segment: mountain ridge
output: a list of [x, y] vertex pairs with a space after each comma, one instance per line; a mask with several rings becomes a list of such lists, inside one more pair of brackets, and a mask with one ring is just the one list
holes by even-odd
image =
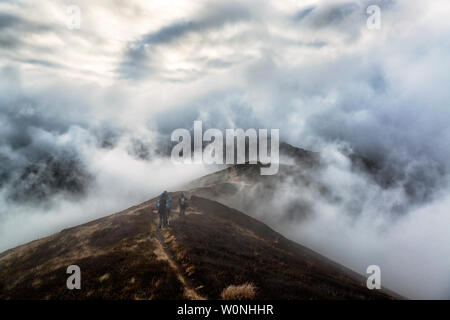
[[[178, 217], [177, 209], [173, 210], [169, 228], [159, 231], [157, 227], [156, 198], [111, 215], [77, 226], [65, 229], [55, 234], [6, 251], [0, 254], [0, 299], [219, 299], [223, 290], [229, 286], [250, 282], [257, 287], [255, 299], [391, 299], [395, 297], [384, 292], [372, 291], [365, 288], [364, 278], [312, 251], [285, 238], [257, 220], [217, 202], [192, 195], [190, 202], [190, 207], [185, 217]], [[82, 276], [82, 290], [68, 290], [66, 286], [66, 268], [71, 264], [80, 265]], [[171, 193], [174, 198], [179, 197], [177, 193]]]

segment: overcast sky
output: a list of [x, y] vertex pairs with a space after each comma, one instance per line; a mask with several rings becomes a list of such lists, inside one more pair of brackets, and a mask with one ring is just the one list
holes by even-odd
[[[384, 235], [367, 233], [373, 220], [362, 219], [360, 228], [335, 224], [342, 210], [323, 203], [317, 204], [326, 214], [298, 233], [306, 225], [280, 230], [362, 273], [358, 261], [368, 261], [372, 253], [393, 271], [388, 276], [395, 289], [412, 297], [450, 297], [450, 244], [448, 175], [450, 151], [450, 72], [450, 3], [446, 0], [291, 0], [203, 1], [75, 0], [70, 3], [53, 0], [0, 1], [0, 251], [84, 221], [122, 209], [210, 171], [202, 166], [179, 167], [165, 161], [157, 155], [156, 148], [174, 128], [191, 128], [194, 120], [204, 120], [205, 126], [221, 128], [279, 128], [282, 139], [296, 146], [322, 152], [329, 166], [323, 177], [346, 200], [365, 199], [359, 216], [388, 216], [389, 226], [383, 225]], [[375, 160], [392, 176], [394, 187], [386, 192], [366, 183], [349, 168], [342, 150], [350, 150]], [[367, 28], [367, 9], [371, 4], [381, 7], [381, 29]], [[397, 211], [376, 205], [388, 200], [391, 207], [402, 208], [398, 219], [390, 219]], [[73, 10], [73, 4], [80, 9], [80, 28], [75, 28]], [[433, 274], [426, 283], [417, 281], [430, 269]], [[405, 190], [411, 191], [412, 197], [405, 197]], [[401, 256], [404, 261], [392, 260]]]

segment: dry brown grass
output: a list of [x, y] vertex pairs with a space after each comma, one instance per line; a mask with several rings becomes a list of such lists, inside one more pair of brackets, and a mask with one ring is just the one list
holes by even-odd
[[224, 289], [221, 294], [221, 298], [224, 300], [250, 300], [254, 298], [255, 296], [256, 291], [256, 287], [251, 283], [244, 283], [246, 284], [235, 286], [237, 285], [231, 285]]

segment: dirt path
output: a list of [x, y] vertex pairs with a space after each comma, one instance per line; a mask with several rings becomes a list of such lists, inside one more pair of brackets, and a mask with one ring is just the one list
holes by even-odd
[[184, 269], [174, 258], [164, 239], [161, 230], [156, 225], [155, 232], [157, 241], [160, 247], [157, 254], [160, 258], [167, 261], [171, 267], [175, 272], [179, 280], [184, 286], [184, 294], [187, 299], [194, 300], [206, 300], [205, 298], [198, 294], [189, 279], [184, 276]]

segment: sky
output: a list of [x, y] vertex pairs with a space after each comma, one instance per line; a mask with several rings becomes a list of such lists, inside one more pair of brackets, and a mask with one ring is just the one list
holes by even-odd
[[[0, 251], [78, 224], [126, 208], [209, 172], [213, 168], [200, 165], [175, 165], [161, 156], [161, 150], [174, 128], [192, 128], [194, 120], [202, 120], [206, 128], [279, 128], [281, 139], [295, 146], [319, 152], [326, 166], [317, 178], [329, 187], [341, 201], [330, 203], [305, 192], [314, 202], [317, 215], [306, 222], [277, 224], [278, 216], [268, 220], [280, 232], [362, 273], [366, 263], [380, 264], [390, 288], [413, 298], [450, 298], [450, 251], [449, 182], [450, 93], [448, 89], [450, 60], [450, 3], [446, 0], [304, 0], [188, 1], [74, 0], [69, 3], [55, 0], [37, 1], [5, 0], [0, 2]], [[361, 155], [375, 161], [388, 185], [383, 186], [352, 170], [348, 153]], [[369, 29], [367, 7], [377, 5], [381, 11], [380, 29]]]

